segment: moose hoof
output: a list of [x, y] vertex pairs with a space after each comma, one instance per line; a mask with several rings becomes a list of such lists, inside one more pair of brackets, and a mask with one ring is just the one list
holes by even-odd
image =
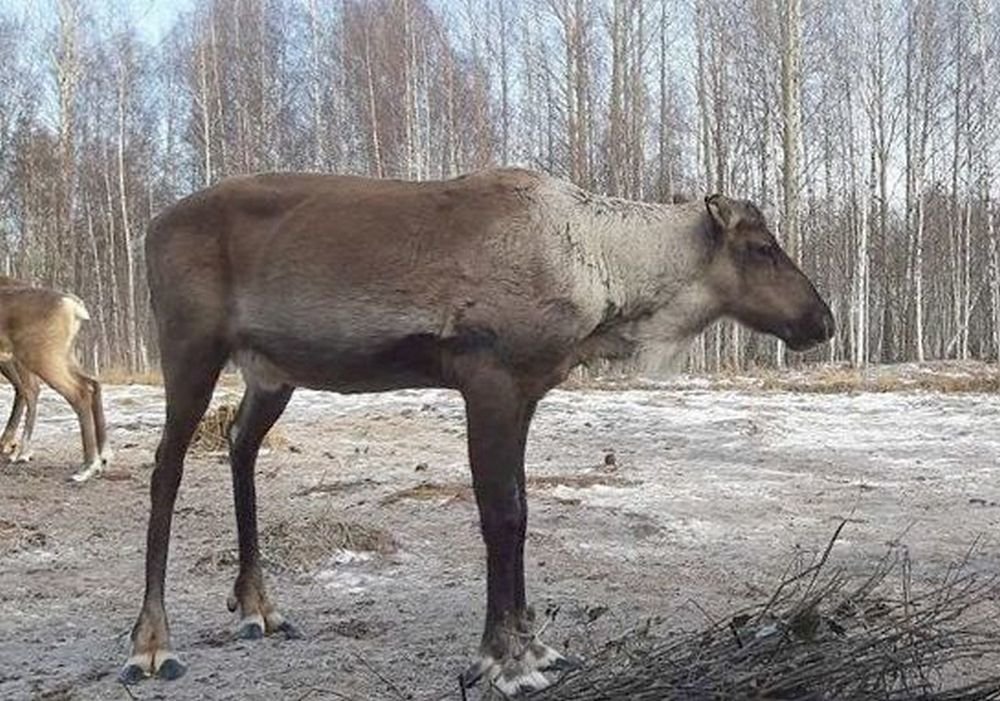
[[539, 670], [531, 668], [523, 659], [509, 658], [505, 660], [498, 660], [489, 656], [484, 656], [468, 668], [461, 676], [462, 685], [466, 688], [470, 688], [481, 682], [489, 689], [496, 689], [507, 698], [521, 694], [541, 690], [549, 686], [550, 682]]
[[237, 638], [241, 640], [258, 640], [263, 638], [265, 634], [263, 618], [259, 617], [254, 617], [260, 620], [247, 620], [241, 621], [240, 625], [237, 631]]
[[175, 657], [166, 659], [161, 665], [157, 671], [156, 676], [161, 679], [168, 680], [174, 680], [179, 678], [184, 675], [188, 668]]
[[81, 483], [87, 481], [92, 477], [100, 474], [103, 468], [103, 463], [99, 460], [95, 460], [94, 462], [83, 466], [75, 473], [71, 476], [71, 480], [76, 483]]
[[495, 689], [501, 693], [502, 697], [511, 697], [544, 689], [550, 685], [550, 681], [542, 672], [563, 672], [579, 668], [582, 663], [575, 658], [565, 656], [538, 641], [533, 641], [518, 657], [510, 656], [499, 660], [489, 655], [484, 655], [461, 675], [462, 686], [469, 688], [481, 682], [490, 689]]
[[542, 672], [566, 672], [581, 668], [583, 664], [581, 660], [575, 657], [561, 654], [554, 649], [538, 641], [533, 641], [523, 655], [529, 665]]
[[12, 462], [17, 463], [25, 463], [30, 462], [33, 456], [31, 452], [26, 452], [24, 453], [19, 453], [12, 458]]
[[299, 639], [303, 637], [301, 631], [293, 624], [276, 613], [271, 615], [266, 619], [260, 615], [254, 615], [246, 616], [241, 620], [237, 629], [236, 638], [242, 640], [259, 640], [269, 634], [280, 633], [287, 639]]
[[124, 684], [135, 684], [149, 677], [153, 676], [168, 681], [177, 679], [184, 675], [187, 668], [172, 652], [161, 651], [163, 652], [142, 654], [131, 656], [119, 673], [118, 677], [120, 682]]

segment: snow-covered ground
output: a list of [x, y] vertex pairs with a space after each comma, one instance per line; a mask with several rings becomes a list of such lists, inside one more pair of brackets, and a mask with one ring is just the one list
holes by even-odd
[[[836, 394], [765, 391], [752, 383], [730, 383], [728, 389], [690, 380], [646, 389], [555, 391], [539, 407], [528, 447], [530, 525], [527, 566], [530, 592], [539, 610], [556, 603], [563, 608], [547, 636], [551, 644], [583, 648], [652, 614], [668, 629], [700, 625], [703, 610], [719, 616], [767, 596], [795, 552], [821, 550], [842, 518], [850, 520], [832, 554], [839, 564], [863, 570], [897, 537], [908, 545], [917, 576], [934, 576], [975, 546], [971, 567], [1000, 570], [1000, 394], [905, 392]], [[235, 573], [233, 521], [228, 469], [215, 455], [190, 458], [177, 507], [168, 580], [168, 604], [175, 645], [191, 669], [173, 686], [151, 681], [133, 691], [137, 698], [208, 699], [395, 698], [382, 676], [417, 699], [458, 698], [454, 679], [478, 645], [484, 602], [484, 566], [474, 503], [469, 497], [462, 401], [445, 390], [346, 396], [300, 391], [278, 426], [284, 439], [258, 463], [258, 489], [265, 556], [273, 552], [267, 579], [283, 611], [309, 633], [304, 641], [235, 642], [224, 602]], [[113, 678], [126, 653], [127, 632], [140, 606], [149, 469], [163, 414], [161, 389], [134, 386], [105, 388], [116, 462], [107, 478], [79, 487], [65, 483], [80, 453], [74, 414], [49, 390], [40, 409], [34, 464], [0, 466], [0, 699], [63, 692], [47, 698], [128, 698]], [[324, 541], [338, 522], [376, 530], [395, 541], [395, 552], [373, 554], [357, 544]], [[215, 401], [238, 401], [236, 391], [222, 389]], [[273, 561], [291, 553], [296, 567]], [[601, 606], [611, 614], [587, 623]], [[0, 393], [0, 406], [9, 407], [10, 393]]]

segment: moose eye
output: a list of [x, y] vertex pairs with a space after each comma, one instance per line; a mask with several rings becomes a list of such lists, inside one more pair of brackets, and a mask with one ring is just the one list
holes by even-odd
[[774, 245], [769, 243], [750, 243], [748, 246], [748, 251], [751, 257], [761, 260], [774, 260], [776, 252], [776, 249]]

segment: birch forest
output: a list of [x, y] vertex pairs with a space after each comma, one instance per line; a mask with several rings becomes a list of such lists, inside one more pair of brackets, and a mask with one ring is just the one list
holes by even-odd
[[250, 0], [195, 0], [153, 35], [137, 26], [135, 3], [90, 0], [24, 0], [0, 5], [0, 256], [8, 275], [77, 293], [92, 311], [80, 351], [88, 366], [144, 371], [156, 358], [140, 242], [150, 216], [178, 198], [232, 174], [280, 170], [313, 170], [408, 178], [443, 178], [488, 166], [510, 164], [543, 170], [598, 192], [661, 203], [718, 191], [759, 202], [780, 240], [831, 303], [840, 328], [834, 342], [803, 357], [785, 359], [777, 342], [722, 321], [696, 341], [688, 361], [691, 371], [733, 370], [789, 362], [843, 361], [855, 365], [940, 359], [996, 359], [1000, 353], [1000, 113], [1000, 4], [995, 0]]

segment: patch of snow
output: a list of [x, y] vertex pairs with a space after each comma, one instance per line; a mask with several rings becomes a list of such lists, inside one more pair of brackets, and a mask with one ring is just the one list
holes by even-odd
[[373, 559], [373, 554], [370, 552], [355, 551], [347, 549], [339, 549], [332, 557], [330, 562], [334, 565], [344, 565], [367, 562]]

